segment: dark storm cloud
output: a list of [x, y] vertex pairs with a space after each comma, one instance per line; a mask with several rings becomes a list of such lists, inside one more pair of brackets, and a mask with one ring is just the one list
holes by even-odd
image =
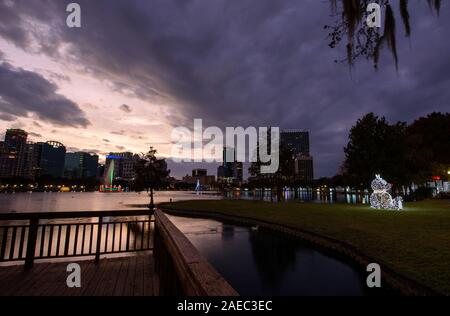
[[68, 147], [67, 150], [69, 152], [85, 152], [100, 155], [106, 155], [107, 153], [97, 149], [85, 148], [72, 147]]
[[123, 104], [119, 106], [120, 110], [126, 113], [131, 113], [132, 111], [130, 106], [126, 104]]
[[42, 135], [38, 133], [30, 132], [28, 132], [28, 135], [34, 137], [38, 137], [38, 138], [42, 137]]
[[14, 116], [9, 114], [4, 113], [0, 113], [0, 120], [10, 122], [14, 121], [18, 118]]
[[[432, 111], [446, 111], [450, 97], [449, 81], [450, 67], [450, 43], [444, 40], [450, 27], [449, 4], [443, 1], [440, 18], [433, 17], [425, 1], [410, 2], [410, 12], [413, 31], [411, 39], [403, 39], [400, 20], [397, 20], [400, 69], [397, 75], [390, 54], [382, 54], [380, 70], [375, 73], [370, 63], [360, 62], [350, 73], [346, 65], [332, 63], [345, 55], [344, 48], [329, 50], [323, 25], [332, 23], [328, 1], [306, 0], [244, 0], [240, 1], [220, 0], [85, 1], [78, 1], [82, 8], [82, 29], [70, 29], [63, 26], [67, 1], [14, 1], [14, 10], [0, 3], [0, 35], [29, 50], [35, 38], [42, 43], [42, 51], [57, 57], [60, 43], [72, 43], [70, 54], [59, 57], [77, 63], [88, 72], [111, 82], [115, 90], [147, 100], [173, 105], [170, 118], [175, 125], [192, 123], [192, 118], [204, 118], [204, 124], [222, 126], [275, 126], [306, 129], [311, 132], [311, 144], [318, 176], [334, 174], [343, 159], [343, 149], [349, 129], [359, 117], [370, 111], [386, 116], [390, 120], [410, 120]], [[45, 35], [30, 31], [26, 24], [29, 18], [52, 25], [50, 32]], [[7, 23], [8, 19], [18, 23]]]
[[0, 112], [3, 116], [18, 117], [28, 117], [30, 114], [35, 115], [40, 119], [57, 125], [78, 127], [77, 126], [86, 127], [89, 123], [85, 116], [84, 112], [73, 102], [56, 92], [57, 87], [38, 74], [18, 68], [15, 68], [6, 62], [0, 63]]

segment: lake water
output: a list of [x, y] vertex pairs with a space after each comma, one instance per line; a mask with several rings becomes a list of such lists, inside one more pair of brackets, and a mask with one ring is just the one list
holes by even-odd
[[[142, 207], [150, 202], [147, 193], [126, 192], [128, 193], [101, 193], [97, 192], [75, 193], [47, 193], [35, 192], [31, 193], [0, 194], [0, 212], [39, 212], [74, 211], [90, 211], [113, 210], [121, 210], [134, 209], [138, 206]], [[155, 203], [167, 202], [171, 199], [174, 201], [197, 199], [217, 199], [222, 197], [214, 194], [201, 194], [197, 195], [195, 192], [179, 191], [163, 191], [155, 193]]]
[[359, 296], [377, 293], [367, 291], [364, 277], [352, 266], [313, 249], [298, 241], [273, 233], [261, 231], [255, 231], [248, 227], [232, 225], [213, 220], [173, 216], [169, 216], [172, 222], [183, 232], [199, 251], [225, 278], [241, 295], [260, 296], [298, 295], [305, 296], [319, 295], [323, 296], [332, 295]]
[[[90, 211], [113, 210], [123, 210], [136, 208], [137, 206], [142, 207], [150, 202], [147, 193], [126, 192], [109, 194], [96, 192], [72, 193], [32, 192], [34, 193], [4, 193], [0, 194], [0, 212], [42, 212], [65, 211]], [[313, 190], [305, 190], [296, 196], [290, 191], [285, 192], [285, 200], [295, 200], [312, 202], [317, 203], [361, 203], [366, 204], [368, 201], [368, 195], [346, 194], [322, 194]], [[199, 194], [187, 191], [161, 191], [155, 193], [155, 203], [173, 201], [189, 200], [194, 199], [221, 199], [225, 197], [214, 192], [206, 192]], [[241, 199], [260, 199], [260, 197], [249, 192], [243, 191], [239, 192], [229, 193], [226, 198]], [[262, 200], [270, 200], [270, 195], [265, 193]]]

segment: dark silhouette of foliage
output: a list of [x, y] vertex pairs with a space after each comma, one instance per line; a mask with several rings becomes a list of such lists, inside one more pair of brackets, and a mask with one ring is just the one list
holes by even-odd
[[406, 172], [404, 163], [404, 159], [406, 151], [405, 142], [406, 124], [399, 122], [393, 125], [389, 125], [384, 117], [380, 118], [371, 113], [369, 113], [359, 120], [350, 132], [348, 146], [344, 149], [346, 157], [345, 167], [348, 177], [352, 180], [353, 184], [362, 188], [367, 188], [376, 174], [381, 174], [395, 184], [402, 184], [406, 181], [405, 176]]
[[[355, 60], [362, 57], [373, 61], [375, 69], [379, 63], [380, 50], [386, 45], [392, 53], [397, 70], [399, 61], [396, 42], [396, 22], [393, 8], [390, 0], [330, 0], [335, 23], [333, 26], [327, 25], [325, 27], [329, 32], [328, 36], [330, 40], [329, 45], [332, 49], [336, 47], [347, 37], [346, 52], [347, 57], [340, 62], [347, 62], [350, 66], [354, 65]], [[366, 21], [368, 15], [367, 10], [369, 3], [378, 3], [384, 11], [384, 25], [382, 35], [380, 29], [368, 27]], [[392, 3], [398, 3], [400, 16], [401, 16], [406, 36], [409, 37], [412, 31], [408, 6], [408, 0], [392, 1]], [[441, 0], [427, 0], [432, 10], [433, 10], [439, 15]]]
[[141, 192], [142, 191], [146, 191], [150, 196], [150, 204], [149, 206], [150, 210], [154, 210], [154, 199], [153, 195], [155, 190], [159, 189], [167, 185], [170, 172], [167, 168], [167, 164], [165, 159], [160, 159], [156, 157], [157, 150], [150, 146], [150, 150], [146, 153], [142, 154], [135, 167], [136, 177], [135, 176], [134, 187], [135, 191]]
[[357, 121], [350, 131], [349, 142], [344, 150], [346, 157], [343, 168], [343, 177], [347, 183], [363, 188], [368, 188], [371, 181], [377, 173], [395, 185], [408, 185], [412, 183], [421, 184], [432, 179], [432, 176], [438, 176], [444, 179], [448, 177], [447, 173], [450, 168], [450, 143], [447, 138], [450, 133], [450, 114], [434, 113], [418, 119], [408, 126], [405, 122], [400, 122], [390, 125], [384, 117], [380, 118], [370, 113]]
[[414, 176], [412, 180], [419, 181], [424, 178], [428, 179], [433, 176], [437, 176], [445, 179], [448, 175], [447, 173], [450, 168], [450, 143], [449, 139], [450, 131], [450, 113], [431, 113], [426, 117], [422, 117], [413, 122], [408, 128], [408, 157], [410, 172]]

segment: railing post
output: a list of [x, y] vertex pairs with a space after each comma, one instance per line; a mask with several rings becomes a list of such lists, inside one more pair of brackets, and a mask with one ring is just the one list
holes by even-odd
[[27, 247], [25, 263], [24, 269], [30, 269], [33, 267], [35, 255], [36, 241], [37, 241], [38, 227], [39, 219], [37, 218], [32, 218], [34, 219], [30, 219], [29, 233], [28, 234]]
[[102, 234], [103, 218], [102, 216], [99, 217], [98, 226], [97, 243], [95, 259], [95, 263], [97, 263], [98, 264], [100, 260], [100, 256], [101, 238]]

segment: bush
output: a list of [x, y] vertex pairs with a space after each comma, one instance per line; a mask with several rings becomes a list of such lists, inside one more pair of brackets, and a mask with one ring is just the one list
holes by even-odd
[[439, 199], [450, 199], [450, 192], [442, 192], [436, 197]]
[[423, 187], [419, 187], [417, 190], [413, 191], [409, 194], [404, 197], [404, 201], [409, 202], [415, 201], [419, 201], [432, 198], [433, 196], [433, 192], [432, 188]]

